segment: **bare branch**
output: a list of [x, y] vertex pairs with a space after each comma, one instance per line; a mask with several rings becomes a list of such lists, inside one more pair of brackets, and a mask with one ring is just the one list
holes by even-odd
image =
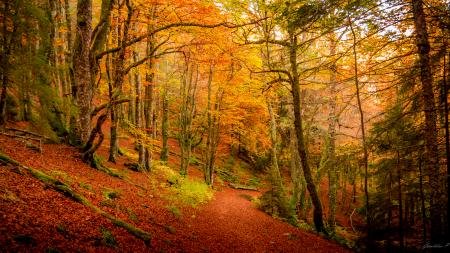
[[[191, 27], [210, 28], [208, 29], [220, 27], [231, 28], [237, 28], [249, 25], [256, 24], [262, 20], [257, 20], [248, 23], [242, 24], [233, 24], [229, 22], [223, 22], [215, 24], [204, 24], [192, 22], [184, 22], [174, 23], [167, 25], [161, 27], [142, 35], [130, 40], [122, 45], [125, 47], [127, 47], [132, 45], [158, 33], [165, 30], [178, 27]], [[117, 48], [112, 48], [103, 52], [99, 53], [95, 58], [100, 59], [104, 56], [108, 54], [118, 52], [122, 47], [115, 47]]]
[[116, 105], [118, 104], [130, 102], [130, 99], [126, 98], [126, 99], [113, 100], [115, 101], [105, 103], [95, 108], [91, 113], [91, 117], [92, 117], [96, 116], [99, 112], [108, 107], [112, 105]]

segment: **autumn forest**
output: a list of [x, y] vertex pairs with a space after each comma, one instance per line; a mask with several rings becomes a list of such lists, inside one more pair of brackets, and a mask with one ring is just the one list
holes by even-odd
[[0, 6], [0, 252], [371, 252], [448, 252], [450, 245], [450, 160], [449, 126], [450, 48], [450, 2], [445, 0], [80, 0], [2, 0]]

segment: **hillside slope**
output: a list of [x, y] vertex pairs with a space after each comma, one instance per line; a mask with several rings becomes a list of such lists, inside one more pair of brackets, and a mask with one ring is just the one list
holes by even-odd
[[[0, 135], [0, 151], [23, 165], [39, 170], [61, 181], [83, 196], [94, 205], [115, 217], [152, 234], [152, 241], [147, 244], [85, 205], [79, 203], [56, 191], [27, 172], [4, 162], [0, 164], [0, 247], [2, 251], [64, 252], [68, 251], [171, 252], [343, 252], [347, 250], [316, 235], [301, 231], [271, 217], [256, 209], [251, 202], [241, 196], [249, 192], [227, 189], [216, 192], [212, 201], [197, 208], [182, 206], [175, 208], [165, 195], [170, 191], [171, 185], [157, 178], [161, 175], [151, 175], [130, 171], [121, 166], [116, 167], [117, 173], [123, 175], [124, 179], [116, 178], [89, 167], [81, 162], [76, 148], [55, 144], [43, 144], [41, 153], [30, 149], [22, 142]], [[123, 160], [118, 163], [123, 164]]]

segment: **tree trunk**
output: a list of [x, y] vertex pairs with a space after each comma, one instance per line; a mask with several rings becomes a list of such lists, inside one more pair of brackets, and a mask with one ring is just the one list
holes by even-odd
[[[301, 170], [301, 165], [300, 158], [298, 152], [298, 147], [295, 129], [292, 118], [289, 129], [290, 143], [290, 150], [291, 156], [290, 163], [290, 170], [291, 178], [293, 185], [293, 193], [291, 199], [291, 203], [293, 207], [295, 207], [297, 213], [300, 214], [304, 207], [304, 196], [304, 192], [301, 190], [304, 189], [302, 181], [303, 177]], [[289, 106], [289, 111], [293, 119], [293, 112], [292, 106]], [[305, 217], [300, 217], [303, 218]]]
[[[328, 221], [329, 227], [333, 232], [335, 228], [336, 203], [337, 199], [337, 184], [336, 153], [335, 154], [336, 131], [335, 129], [337, 121], [336, 114], [336, 102], [337, 98], [336, 93], [336, 84], [337, 80], [336, 69], [337, 68], [336, 63], [333, 63], [330, 68], [330, 87], [329, 104], [328, 127], [328, 134], [329, 142], [327, 151], [328, 155], [327, 154], [328, 160], [327, 164], [329, 175], [329, 210]], [[333, 33], [330, 42], [330, 55], [333, 56], [336, 52], [336, 48], [337, 42]]]
[[[445, 117], [444, 121], [445, 135], [446, 159], [447, 175], [447, 232], [447, 236], [445, 237], [449, 238], [450, 236], [450, 148], [449, 125], [449, 116], [448, 93], [449, 83], [448, 79], [447, 81], [448, 73], [446, 70], [447, 66], [446, 62], [446, 58], [444, 55], [444, 64], [443, 62], [444, 68], [443, 66], [444, 71], [443, 75], [444, 95], [444, 111]], [[450, 66], [450, 59], [448, 61]], [[450, 54], [449, 53], [449, 58], [450, 58]]]
[[[114, 83], [112, 92], [110, 96], [110, 100], [112, 101], [122, 93], [122, 88], [124, 80], [124, 65], [126, 49], [125, 44], [128, 40], [129, 28], [130, 28], [131, 20], [133, 14], [133, 10], [129, 1], [130, 0], [125, 0], [127, 8], [127, 18], [124, 24], [123, 29], [123, 37], [118, 32], [118, 45], [121, 47], [115, 59], [114, 63]], [[109, 158], [108, 160], [115, 163], [119, 147], [118, 140], [119, 116], [121, 105], [117, 104], [118, 105], [112, 105], [111, 112], [111, 128]]]
[[419, 171], [419, 188], [420, 194], [422, 223], [422, 243], [425, 244], [427, 240], [427, 221], [426, 216], [425, 199], [423, 186], [423, 182], [422, 163], [422, 156], [419, 152], [419, 159], [418, 163]]
[[356, 35], [353, 26], [352, 22], [349, 18], [349, 22], [352, 34], [353, 41], [353, 45], [352, 45], [354, 61], [355, 84], [357, 100], [358, 107], [360, 119], [360, 124], [362, 137], [362, 141], [364, 160], [363, 158], [364, 166], [364, 185], [365, 203], [366, 221], [368, 233], [368, 237], [371, 238], [371, 218], [370, 203], [368, 189], [368, 153], [366, 139], [365, 130], [364, 113], [362, 108], [362, 104], [360, 94], [360, 89], [358, 71], [358, 61], [356, 47]]
[[188, 172], [188, 169], [190, 161], [192, 145], [193, 134], [192, 129], [192, 124], [195, 112], [196, 103], [195, 99], [197, 86], [199, 79], [199, 68], [198, 64], [193, 62], [191, 63], [189, 57], [186, 61], [186, 68], [184, 76], [182, 82], [180, 91], [181, 101], [181, 105], [179, 118], [180, 126], [180, 136], [179, 143], [181, 151], [181, 155], [180, 174], [186, 176]]
[[440, 190], [439, 163], [437, 142], [436, 115], [435, 100], [433, 90], [433, 80], [430, 63], [430, 46], [428, 36], [426, 20], [423, 8], [423, 0], [413, 0], [412, 2], [416, 39], [416, 43], [418, 50], [420, 69], [420, 77], [422, 86], [423, 106], [425, 114], [425, 130], [424, 134], [425, 144], [425, 159], [426, 157], [425, 169], [430, 176], [429, 186], [430, 192], [430, 214], [431, 228], [430, 232], [432, 243], [439, 243], [442, 239], [441, 207], [440, 198]]
[[403, 205], [402, 192], [401, 173], [400, 154], [398, 150], [397, 152], [397, 167], [398, 191], [399, 211], [399, 231], [400, 245], [400, 249], [402, 253], [404, 249], [404, 232]]
[[90, 51], [92, 28], [92, 0], [79, 0], [77, 3], [77, 18], [76, 29], [77, 31], [74, 45], [73, 54], [74, 81], [75, 85], [75, 102], [79, 109], [77, 127], [78, 128], [76, 134], [83, 143], [87, 143], [91, 129], [91, 116], [90, 118], [92, 104], [93, 92], [91, 66], [91, 56]]
[[291, 91], [293, 96], [294, 114], [294, 121], [296, 133], [298, 141], [298, 150], [301, 160], [303, 172], [306, 182], [308, 191], [309, 191], [314, 208], [314, 212], [313, 216], [315, 227], [318, 232], [325, 232], [324, 228], [323, 217], [323, 213], [322, 209], [321, 202], [317, 193], [316, 187], [314, 183], [308, 161], [304, 139], [301, 110], [300, 106], [300, 92], [298, 71], [297, 60], [297, 38], [294, 34], [293, 28], [289, 28], [290, 45], [290, 49], [289, 53], [290, 59], [290, 65], [292, 78], [291, 83]]
[[168, 143], [169, 113], [169, 106], [168, 91], [167, 82], [168, 81], [164, 82], [162, 97], [162, 117], [161, 128], [162, 142], [162, 146], [160, 156], [161, 161], [167, 162], [168, 161], [169, 151]]
[[272, 191], [274, 196], [278, 201], [278, 207], [281, 217], [286, 218], [291, 218], [291, 213], [286, 196], [278, 164], [278, 146], [279, 146], [277, 134], [277, 128], [275, 116], [270, 102], [267, 102], [268, 111], [270, 116], [270, 132], [272, 143], [271, 154], [272, 152], [272, 165], [270, 169], [271, 180], [272, 186]]
[[[7, 91], [9, 70], [9, 57], [11, 52], [11, 48], [12, 40], [14, 36], [16, 30], [16, 26], [15, 22], [13, 22], [13, 31], [9, 34], [7, 25], [3, 25], [1, 41], [1, 48], [0, 69], [1, 84], [0, 101], [0, 128], [4, 127], [7, 121], [6, 108]], [[5, 19], [10, 16], [10, 1], [5, 1], [3, 5], [3, 18]], [[14, 21], [15, 19], [11, 19]]]

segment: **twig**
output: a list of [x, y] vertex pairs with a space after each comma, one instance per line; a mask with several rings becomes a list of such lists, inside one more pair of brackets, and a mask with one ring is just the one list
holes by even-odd
[[356, 209], [355, 207], [350, 216], [350, 222], [353, 232], [357, 232], [356, 231], [353, 225], [352, 217], [354, 213], [356, 210]]

